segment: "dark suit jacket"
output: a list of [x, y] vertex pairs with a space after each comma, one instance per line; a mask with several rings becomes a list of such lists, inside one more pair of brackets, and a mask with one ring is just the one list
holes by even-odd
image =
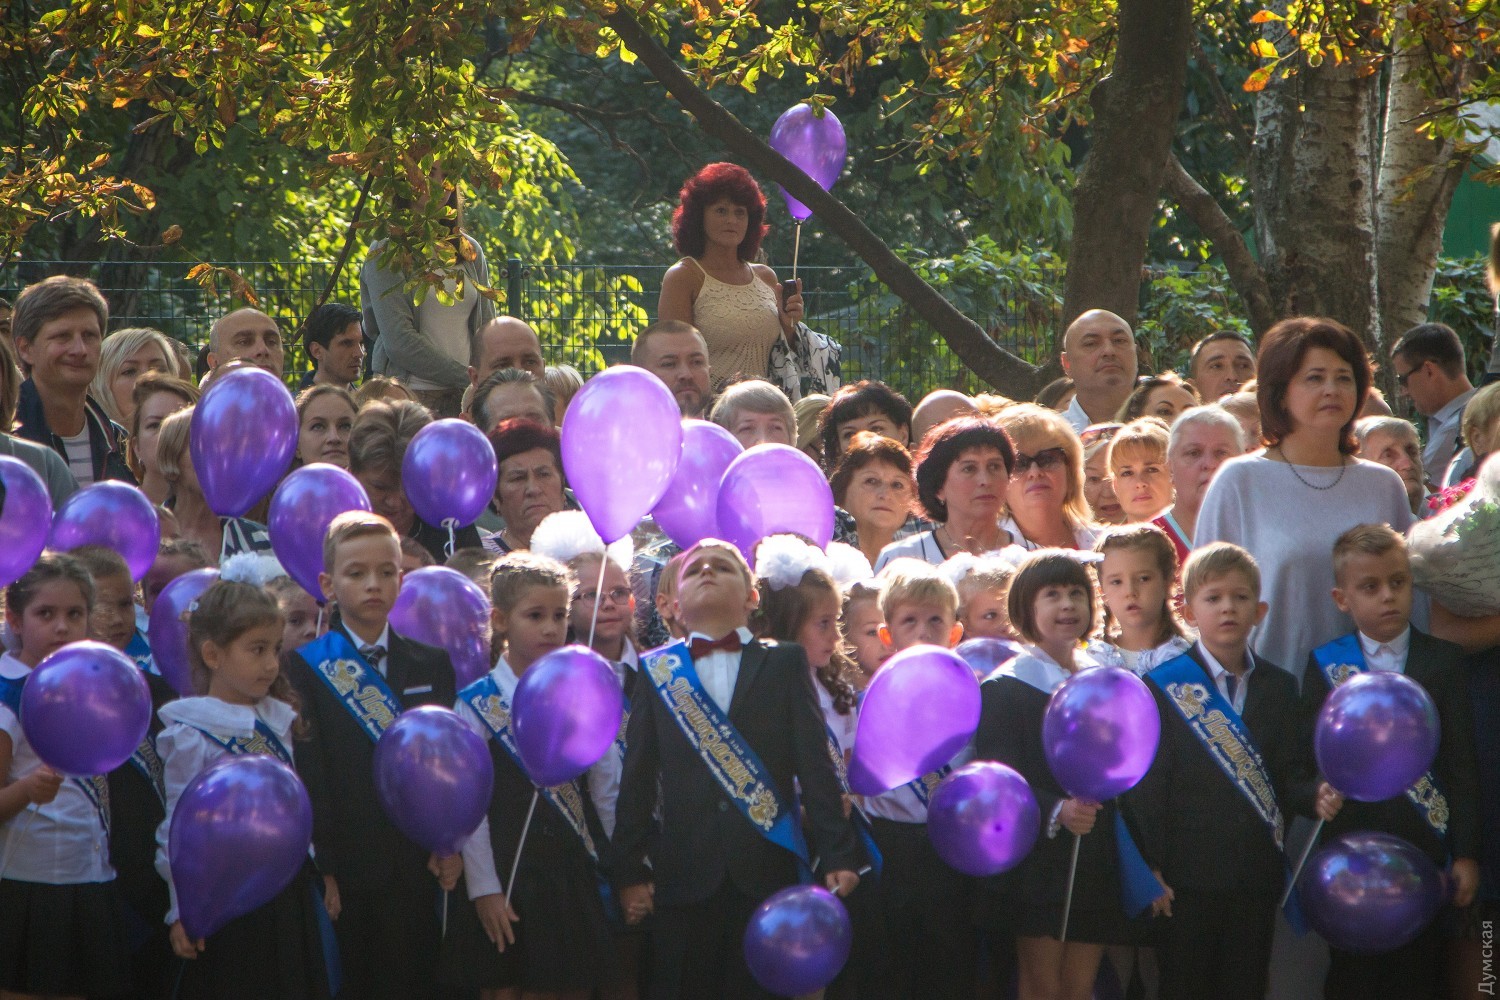
[[[1467, 676], [1462, 664], [1463, 651], [1458, 645], [1432, 637], [1413, 628], [1404, 673], [1430, 693], [1440, 715], [1441, 741], [1432, 771], [1450, 809], [1446, 844], [1405, 796], [1373, 804], [1348, 800], [1324, 832], [1323, 839], [1358, 830], [1376, 830], [1399, 836], [1421, 849], [1441, 867], [1450, 856], [1477, 859], [1480, 855], [1479, 782], [1473, 719]], [[1303, 799], [1311, 802], [1319, 782], [1312, 743], [1316, 720], [1330, 689], [1326, 676], [1311, 656], [1301, 692], [1302, 781], [1308, 784]]]
[[[1149, 681], [1161, 718], [1161, 740], [1154, 764], [1140, 784], [1125, 796], [1126, 806], [1141, 836], [1138, 847], [1174, 891], [1279, 893], [1285, 877], [1283, 855], [1276, 848], [1267, 827], [1257, 811], [1204, 748], [1166, 696]], [[1292, 797], [1298, 759], [1296, 680], [1285, 671], [1256, 655], [1242, 718], [1269, 774], [1285, 822], [1301, 807]], [[1196, 644], [1187, 654], [1202, 668], [1204, 684], [1213, 683]]]
[[[295, 760], [312, 802], [319, 869], [339, 880], [377, 888], [395, 876], [424, 871], [428, 852], [399, 834], [382, 809], [375, 790], [373, 759], [375, 744], [297, 651], [283, 655], [282, 670], [293, 684], [301, 701], [301, 714], [308, 724], [307, 736], [295, 748]], [[453, 706], [456, 699], [454, 674], [447, 652], [399, 635], [392, 629], [387, 659], [387, 684], [403, 710], [423, 705]], [[332, 628], [340, 627], [336, 616]]]
[[[127, 761], [108, 775], [111, 819], [109, 842], [112, 862], [117, 872], [117, 883], [128, 904], [151, 923], [157, 924], [171, 906], [166, 884], [155, 871], [156, 832], [165, 814], [164, 806], [157, 792], [131, 761]], [[151, 693], [152, 711], [147, 738], [154, 742], [164, 726], [156, 712], [164, 705], [177, 698], [177, 692], [160, 676], [142, 671]]]
[[[741, 893], [759, 899], [797, 881], [794, 855], [762, 837], [726, 795], [666, 709], [649, 677], [640, 677], [633, 694], [615, 831], [616, 881], [622, 887], [654, 881], [657, 904], [684, 905], [708, 899], [728, 878]], [[730, 721], [759, 756], [784, 803], [795, 802], [793, 780], [799, 780], [811, 854], [825, 871], [857, 869], [858, 850], [854, 833], [842, 810], [842, 791], [827, 750], [827, 738], [805, 654], [799, 645], [754, 641], [745, 646], [728, 714]], [[663, 820], [658, 841], [652, 842], [659, 784]]]

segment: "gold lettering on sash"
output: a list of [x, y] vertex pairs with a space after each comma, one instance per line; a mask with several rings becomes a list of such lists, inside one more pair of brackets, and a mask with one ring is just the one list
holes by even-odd
[[1236, 784], [1249, 795], [1256, 810], [1272, 827], [1274, 841], [1279, 850], [1283, 846], [1284, 823], [1274, 794], [1258, 752], [1242, 740], [1235, 727], [1221, 710], [1207, 708], [1209, 697], [1206, 687], [1199, 684], [1168, 684], [1166, 690], [1184, 716], [1189, 726], [1213, 756], [1226, 765]]

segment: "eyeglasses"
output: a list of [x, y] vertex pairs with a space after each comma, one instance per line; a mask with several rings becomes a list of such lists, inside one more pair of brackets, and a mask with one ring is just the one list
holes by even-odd
[[1033, 456], [1022, 453], [1017, 453], [1012, 473], [1013, 478], [1025, 475], [1033, 465], [1045, 472], [1061, 467], [1066, 464], [1066, 454], [1063, 448], [1058, 447], [1041, 450]]
[[1426, 361], [1404, 373], [1396, 373], [1396, 381], [1399, 387], [1406, 388], [1410, 377], [1420, 371], [1425, 367]]
[[1092, 424], [1079, 434], [1081, 442], [1086, 449], [1097, 443], [1111, 440], [1114, 435], [1123, 428], [1123, 424], [1117, 423]]
[[[632, 595], [630, 589], [626, 587], [617, 587], [602, 593], [605, 599], [617, 605], [622, 605], [627, 603]], [[599, 596], [599, 592], [579, 592], [575, 599], [581, 603], [588, 604], [594, 603]]]

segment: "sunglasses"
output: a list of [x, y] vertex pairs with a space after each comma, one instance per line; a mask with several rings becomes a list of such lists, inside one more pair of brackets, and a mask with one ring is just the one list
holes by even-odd
[[1045, 472], [1054, 470], [1066, 464], [1066, 452], [1061, 446], [1042, 450], [1034, 455], [1030, 455], [1023, 453], [1017, 453], [1012, 473], [1013, 478], [1025, 475], [1034, 466]]
[[1404, 373], [1396, 373], [1396, 383], [1402, 388], [1406, 388], [1410, 377], [1420, 371], [1425, 367], [1425, 360], [1422, 364], [1415, 367]]

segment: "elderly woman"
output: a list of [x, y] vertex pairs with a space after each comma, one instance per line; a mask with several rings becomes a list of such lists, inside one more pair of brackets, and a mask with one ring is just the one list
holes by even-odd
[[1036, 404], [1018, 403], [1004, 410], [996, 420], [1015, 444], [1015, 460], [1005, 494], [1010, 517], [1001, 525], [1025, 548], [1092, 548], [1098, 531], [1092, 525], [1084, 491], [1084, 461], [1082, 441], [1062, 415]]
[[175, 351], [166, 335], [156, 330], [147, 328], [128, 328], [115, 331], [101, 341], [100, 367], [90, 386], [90, 394], [116, 424], [128, 428], [131, 424], [134, 409], [133, 390], [138, 378], [150, 372], [179, 376]]
[[665, 273], [660, 294], [657, 319], [689, 322], [701, 332], [708, 348], [712, 389], [719, 390], [731, 376], [768, 377], [770, 350], [780, 337], [794, 343], [803, 311], [801, 290], [785, 297], [773, 269], [754, 262], [767, 229], [763, 223], [766, 201], [756, 182], [744, 168], [728, 163], [708, 164], [684, 184], [672, 224], [674, 245], [682, 258]]
[[559, 431], [549, 424], [526, 419], [510, 419], [499, 424], [489, 437], [496, 454], [499, 470], [494, 504], [505, 524], [501, 531], [485, 539], [485, 548], [501, 553], [529, 549], [534, 530], [546, 516], [566, 508]]
[[1173, 506], [1152, 523], [1164, 531], [1177, 549], [1180, 569], [1191, 549], [1203, 496], [1218, 469], [1226, 460], [1243, 454], [1246, 450], [1243, 428], [1237, 419], [1221, 407], [1211, 405], [1194, 408], [1181, 416], [1172, 426], [1167, 448], [1167, 463], [1174, 494]]
[[296, 455], [297, 464], [328, 463], [344, 469], [349, 468], [349, 442], [358, 409], [352, 394], [345, 388], [330, 384], [315, 384], [298, 394], [296, 403], [299, 425], [298, 443]]
[[791, 402], [779, 388], [767, 381], [756, 379], [736, 383], [726, 388], [715, 401], [709, 419], [727, 430], [746, 448], [765, 443], [795, 444], [797, 427], [795, 414]]
[[126, 447], [126, 460], [142, 491], [156, 505], [164, 503], [171, 491], [170, 484], [162, 473], [157, 457], [159, 436], [162, 424], [169, 415], [195, 404], [200, 397], [199, 389], [190, 382], [168, 375], [151, 372], [140, 377], [133, 386], [131, 422], [127, 425], [129, 435]]
[[1116, 495], [1108, 464], [1110, 442], [1124, 425], [1117, 423], [1089, 425], [1081, 434], [1080, 438], [1084, 451], [1084, 495], [1094, 520], [1103, 525], [1116, 525], [1125, 523], [1125, 512]]
[[878, 572], [893, 559], [911, 556], [936, 565], [961, 552], [982, 553], [1001, 549], [1017, 539], [999, 524], [1015, 454], [1010, 437], [992, 422], [975, 416], [954, 419], [931, 429], [918, 451], [916, 473], [917, 506], [937, 527], [891, 543], [880, 552], [875, 568]]
[[271, 546], [265, 526], [242, 518], [221, 518], [210, 509], [193, 466], [191, 455], [191, 423], [194, 407], [188, 406], [174, 412], [162, 422], [156, 447], [156, 461], [171, 491], [165, 505], [176, 517], [181, 537], [198, 543], [209, 554], [217, 553], [219, 563], [238, 554], [250, 552], [270, 552]]
[[1359, 456], [1391, 469], [1401, 476], [1413, 514], [1422, 517], [1422, 506], [1427, 494], [1421, 443], [1415, 426], [1406, 420], [1392, 416], [1372, 416], [1359, 419], [1354, 428]]
[[22, 377], [18, 366], [14, 347], [8, 337], [0, 336], [0, 418], [6, 431], [0, 431], [0, 454], [21, 460], [38, 475], [46, 486], [54, 509], [78, 489], [78, 485], [64, 460], [53, 449], [16, 437], [8, 431], [14, 424]]
[[915, 519], [911, 512], [916, 496], [910, 452], [898, 442], [873, 432], [861, 432], [845, 452], [831, 479], [831, 485], [836, 505], [852, 517], [854, 534], [851, 544], [856, 544], [873, 566], [884, 549], [892, 543], [902, 528]]

